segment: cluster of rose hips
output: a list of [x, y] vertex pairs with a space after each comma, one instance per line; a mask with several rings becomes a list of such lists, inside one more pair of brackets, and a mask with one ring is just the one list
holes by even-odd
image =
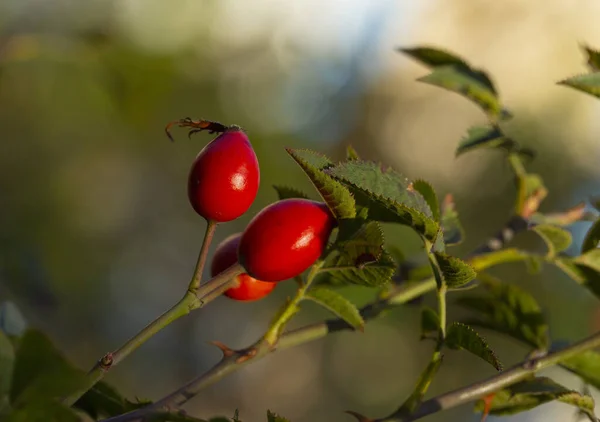
[[[239, 263], [246, 272], [236, 276], [233, 286], [224, 292], [225, 296], [240, 301], [258, 300], [272, 292], [278, 282], [298, 276], [314, 264], [324, 252], [331, 233], [337, 222], [326, 203], [298, 198], [280, 200], [267, 206], [254, 217], [243, 232], [228, 237], [218, 245], [211, 263], [211, 276], [214, 277], [234, 265]], [[255, 200], [260, 182], [260, 172], [258, 160], [246, 133], [238, 126], [225, 126], [219, 123], [203, 120], [184, 119], [167, 125], [167, 135], [170, 126], [176, 123], [183, 127], [191, 127], [190, 135], [204, 130], [220, 134], [202, 149], [192, 164], [188, 181], [188, 196], [193, 209], [211, 225], [235, 220], [246, 212]]]

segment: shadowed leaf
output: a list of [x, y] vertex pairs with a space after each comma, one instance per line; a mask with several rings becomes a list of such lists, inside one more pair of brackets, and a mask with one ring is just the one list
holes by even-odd
[[504, 135], [502, 131], [497, 126], [491, 125], [486, 126], [477, 126], [469, 128], [466, 136], [463, 137], [455, 153], [457, 157], [467, 152], [479, 149], [502, 149], [506, 151], [513, 151], [518, 145], [512, 140]]
[[477, 326], [503, 333], [540, 349], [545, 349], [549, 343], [548, 334], [548, 327], [538, 304], [532, 296], [515, 285], [502, 283], [480, 273], [479, 278], [483, 280], [482, 285], [489, 291], [487, 296], [476, 295], [460, 297], [455, 303], [474, 312], [478, 316], [474, 318], [469, 318], [463, 321], [467, 325]]
[[600, 244], [600, 219], [598, 219], [592, 226], [588, 231], [582, 245], [582, 253], [585, 253], [593, 249], [597, 249]]
[[100, 381], [80, 398], [73, 406], [85, 412], [93, 418], [116, 416], [148, 405], [151, 401], [144, 401], [132, 402], [125, 398], [113, 387], [105, 382]]
[[327, 288], [317, 286], [309, 290], [306, 295], [307, 298], [317, 303], [326, 308], [345, 321], [355, 329], [362, 331], [364, 330], [364, 321], [357, 307], [344, 297], [338, 293]]
[[586, 266], [591, 268], [597, 272], [600, 272], [600, 249], [592, 249], [574, 259], [573, 262]]
[[600, 389], [600, 352], [589, 350], [576, 355], [560, 362], [560, 365], [564, 368], [580, 377], [584, 382], [593, 386], [597, 389]]
[[300, 198], [309, 199], [307, 195], [301, 191], [297, 189], [290, 187], [278, 185], [273, 186], [276, 191], [278, 195], [278, 199], [280, 200], [292, 198]]
[[547, 246], [548, 250], [547, 257], [552, 258], [557, 254], [567, 249], [570, 245], [572, 241], [572, 236], [570, 232], [557, 226], [545, 224], [541, 224], [533, 227], [533, 230], [543, 239]]
[[457, 245], [463, 242], [464, 234], [464, 230], [460, 221], [451, 195], [447, 195], [442, 205], [441, 214], [441, 223], [444, 241], [447, 246]]
[[269, 410], [267, 412], [268, 422], [290, 422], [289, 420]]
[[[321, 159], [320, 163], [318, 159], [307, 160], [307, 150], [299, 150], [287, 149], [287, 151], [300, 166], [308, 176], [334, 215], [338, 219], [343, 219], [354, 218], [356, 215], [356, 206], [354, 198], [348, 189], [325, 172], [319, 167], [327, 164]], [[315, 161], [319, 166], [310, 163]]]
[[440, 218], [440, 209], [438, 201], [437, 196], [434, 189], [430, 183], [424, 180], [416, 179], [412, 185], [414, 190], [415, 190], [421, 194], [427, 203], [432, 213], [432, 216], [435, 221], [439, 222]]
[[78, 415], [66, 406], [63, 405], [58, 402], [45, 399], [29, 403], [25, 406], [19, 408], [10, 413], [6, 418], [2, 419], [5, 422], [80, 422], [81, 420]]
[[592, 72], [600, 71], [600, 52], [585, 45], [580, 46], [582, 47], [585, 52], [587, 56], [587, 63], [590, 68]]
[[496, 355], [483, 338], [472, 328], [464, 324], [455, 321], [448, 329], [446, 337], [446, 343], [449, 348], [454, 349], [463, 349], [479, 357], [492, 365], [496, 369], [501, 372], [502, 368], [502, 365]]
[[396, 271], [397, 265], [386, 251], [383, 252], [377, 261], [363, 262], [358, 262], [347, 255], [336, 251], [327, 257], [318, 277], [317, 282], [323, 284], [354, 284], [375, 287], [382, 286], [390, 282], [391, 278]]
[[578, 263], [577, 261], [579, 258], [556, 257], [552, 262], [554, 264], [575, 281], [589, 289], [595, 296], [600, 298], [600, 272], [592, 267]]

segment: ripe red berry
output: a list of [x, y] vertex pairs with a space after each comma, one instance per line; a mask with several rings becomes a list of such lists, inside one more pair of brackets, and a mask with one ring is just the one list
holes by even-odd
[[[276, 283], [261, 281], [254, 278], [245, 273], [236, 276], [237, 287], [233, 287], [224, 292], [224, 295], [235, 300], [242, 301], [251, 301], [260, 299], [266, 296], [276, 287]], [[236, 263], [238, 258], [237, 252], [242, 233], [238, 233], [230, 236], [223, 240], [217, 247], [213, 256], [211, 266], [211, 277], [214, 277]]]
[[266, 207], [253, 218], [242, 235], [238, 252], [238, 258], [240, 263], [250, 275], [261, 280], [275, 282], [295, 277], [310, 267], [322, 254], [336, 222], [326, 204], [305, 199], [286, 199], [274, 203]]
[[226, 222], [236, 219], [246, 212], [255, 199], [258, 190], [260, 179], [260, 173], [258, 160], [246, 134], [239, 128], [230, 128], [212, 141], [201, 150], [193, 163], [188, 180], [188, 195], [191, 205], [197, 213], [206, 219], [218, 222]]

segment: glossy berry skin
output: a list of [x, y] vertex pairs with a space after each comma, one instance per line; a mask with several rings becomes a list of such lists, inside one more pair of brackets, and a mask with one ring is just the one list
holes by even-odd
[[246, 212], [253, 202], [256, 196], [260, 181], [260, 173], [258, 160], [246, 134], [238, 128], [232, 128], [221, 134], [202, 149], [193, 163], [188, 180], [188, 196], [191, 204], [195, 211], [207, 220], [211, 220], [220, 223], [236, 219]]
[[238, 258], [240, 263], [251, 276], [261, 280], [275, 282], [285, 280], [299, 275], [311, 266], [323, 253], [332, 230], [336, 226], [336, 221], [326, 204], [305, 199], [285, 199], [274, 203], [266, 207], [254, 217], [245, 230], [242, 235], [238, 251]]
[[[245, 273], [236, 276], [238, 285], [225, 291], [224, 295], [232, 299], [239, 301], [252, 301], [260, 299], [266, 296], [276, 287], [277, 283], [261, 281], [254, 278]], [[217, 247], [213, 256], [211, 264], [211, 278], [222, 272], [237, 262], [238, 257], [237, 253], [242, 233], [238, 233], [230, 236], [223, 240]]]

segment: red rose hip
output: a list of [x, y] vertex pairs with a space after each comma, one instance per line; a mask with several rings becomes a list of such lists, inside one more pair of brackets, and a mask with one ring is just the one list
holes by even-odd
[[246, 212], [253, 202], [256, 196], [260, 181], [260, 173], [258, 160], [246, 134], [238, 127], [228, 129], [217, 137], [202, 149], [193, 163], [188, 180], [188, 196], [191, 204], [195, 211], [207, 220], [218, 222], [226, 222], [236, 219]]
[[242, 235], [238, 251], [238, 260], [250, 276], [265, 281], [276, 282], [295, 277], [310, 267], [321, 255], [326, 247], [331, 232], [336, 225], [336, 221], [326, 204], [305, 199], [285, 199], [274, 203], [266, 207], [253, 218]]
[[[237, 286], [231, 288], [224, 292], [224, 295], [232, 299], [240, 301], [252, 301], [260, 299], [266, 296], [276, 287], [276, 283], [262, 281], [252, 277], [245, 273], [236, 276]], [[236, 263], [238, 258], [237, 252], [242, 233], [238, 233], [230, 236], [223, 240], [217, 247], [213, 256], [211, 266], [211, 277], [214, 277]]]

